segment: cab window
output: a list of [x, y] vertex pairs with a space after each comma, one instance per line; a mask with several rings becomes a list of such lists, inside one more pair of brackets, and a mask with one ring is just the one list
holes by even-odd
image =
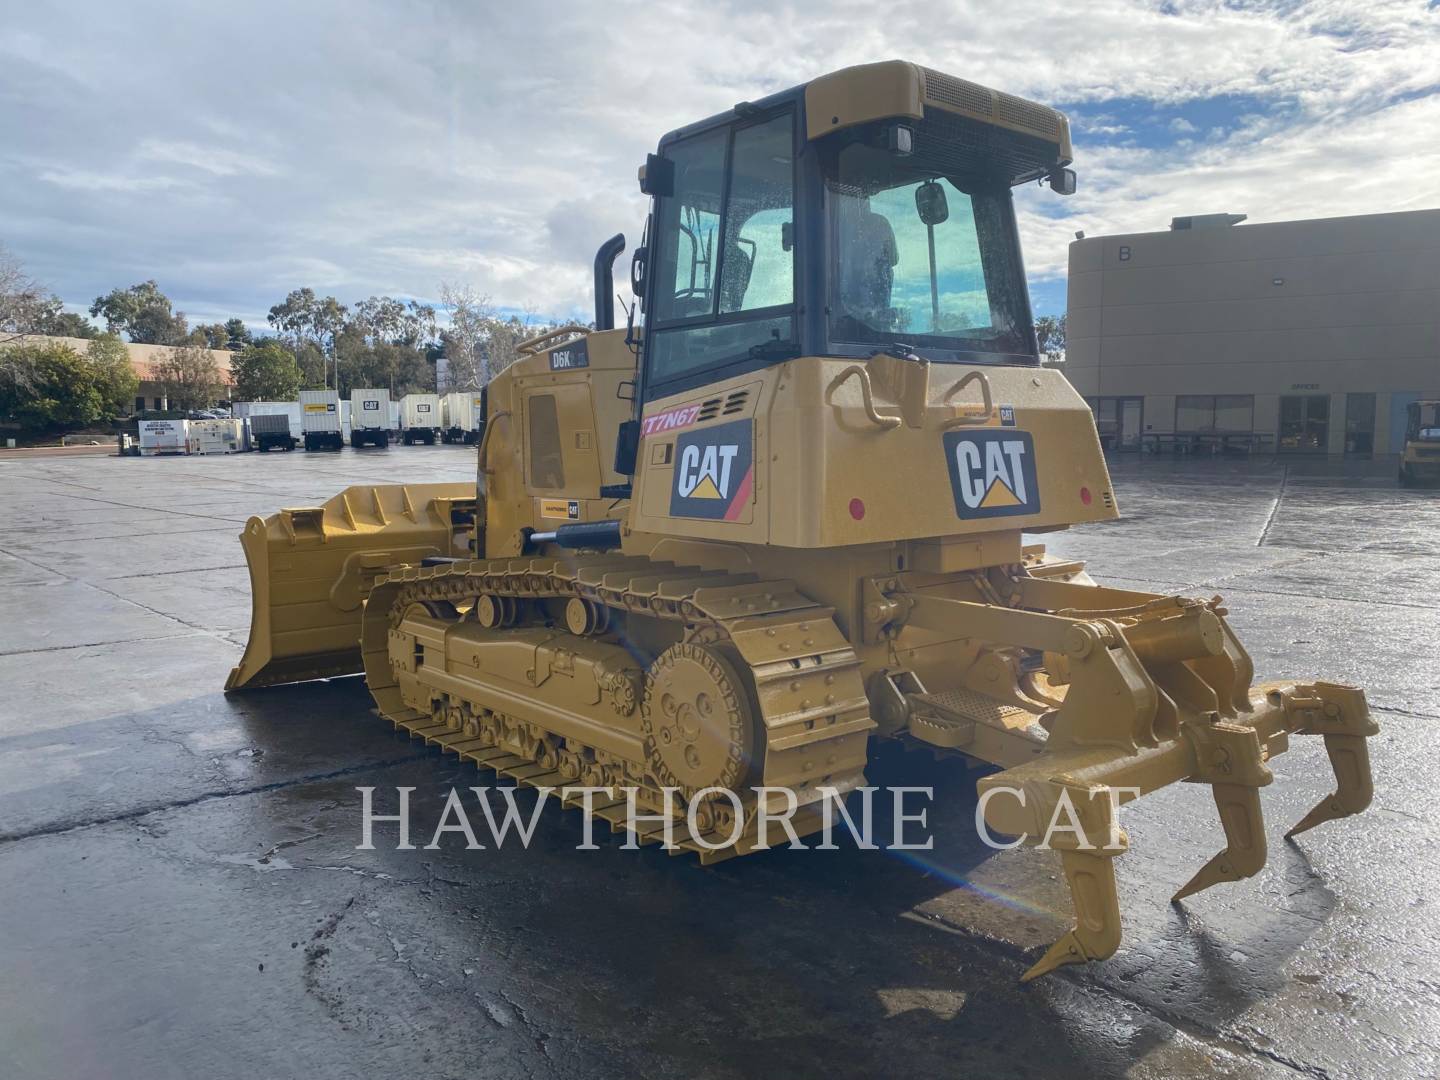
[[564, 461], [556, 399], [552, 394], [536, 394], [529, 397], [527, 421], [530, 461], [531, 483], [534, 488], [545, 490], [557, 490], [565, 487]]
[[755, 346], [794, 341], [794, 119], [789, 112], [748, 126], [709, 132], [672, 145], [665, 154], [675, 165], [674, 194], [662, 201], [649, 349], [649, 382], [652, 387], [751, 360]]

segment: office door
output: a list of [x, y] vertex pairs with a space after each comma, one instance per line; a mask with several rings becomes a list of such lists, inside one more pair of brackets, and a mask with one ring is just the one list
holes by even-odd
[[1328, 445], [1329, 412], [1330, 400], [1329, 395], [1288, 395], [1280, 397], [1278, 448], [1283, 451], [1293, 452], [1326, 453]]
[[1348, 456], [1370, 457], [1374, 450], [1374, 434], [1376, 414], [1376, 395], [1372, 393], [1348, 393], [1346, 398], [1345, 435], [1344, 453]]

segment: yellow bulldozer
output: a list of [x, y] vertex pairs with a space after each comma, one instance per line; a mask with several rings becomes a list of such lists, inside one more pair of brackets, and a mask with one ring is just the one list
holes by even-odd
[[1039, 182], [1066, 196], [1075, 190], [1068, 120], [1057, 110], [897, 60], [848, 68], [668, 133], [639, 172], [651, 209], [630, 269], [637, 302], [625, 327], [615, 326], [612, 267], [626, 240], [609, 239], [595, 257], [595, 329], [571, 326], [525, 343], [519, 359], [489, 384], [476, 483], [349, 487], [325, 504], [250, 519], [242, 535], [255, 599], [251, 639], [227, 691], [362, 672], [381, 714], [399, 728], [520, 783], [566, 792], [581, 784], [615, 794], [585, 804], [589, 812], [624, 828], [628, 798], [651, 812], [683, 813], [667, 792], [692, 801], [669, 835], [706, 862], [766, 846], [782, 803], [798, 836], [820, 829], [826, 798], [859, 788], [875, 745], [891, 739], [992, 769], [978, 781], [984, 820], [994, 832], [1058, 848], [1077, 922], [1025, 975], [1113, 955], [1121, 938], [1114, 861], [1127, 842], [1115, 819], [1120, 800], [1182, 781], [1210, 784], [1227, 844], [1176, 896], [1257, 873], [1267, 856], [1259, 793], [1292, 735], [1321, 735], [1338, 783], [1289, 834], [1365, 809], [1373, 793], [1366, 739], [1377, 731], [1360, 689], [1332, 683], [1260, 683], [1218, 600], [1107, 588], [1023, 536], [1117, 518], [1119, 511], [1090, 411], [1060, 372], [1040, 366], [1011, 198], [1016, 185]]

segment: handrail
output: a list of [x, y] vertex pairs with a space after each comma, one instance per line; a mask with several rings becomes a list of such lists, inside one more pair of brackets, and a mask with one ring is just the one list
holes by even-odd
[[590, 327], [572, 323], [564, 326], [555, 328], [530, 339], [523, 341], [516, 346], [516, 352], [520, 355], [531, 355], [542, 351], [541, 345], [561, 336], [572, 334], [588, 334], [592, 332]]
[[502, 419], [509, 419], [512, 415], [509, 410], [499, 410], [493, 416], [488, 418], [483, 436], [477, 451], [479, 470], [487, 476], [494, 474], [497, 470], [487, 465], [487, 454], [488, 444], [497, 422]]
[[842, 385], [852, 377], [858, 377], [861, 387], [863, 404], [867, 418], [878, 427], [888, 430], [898, 427], [901, 423], [901, 416], [881, 413], [876, 409], [870, 377], [865, 367], [859, 364], [852, 364], [839, 374], [830, 385], [826, 401]]
[[970, 383], [976, 381], [980, 382], [984, 412], [980, 415], [961, 414], [950, 418], [942, 424], [942, 428], [970, 425], [982, 425], [988, 423], [994, 416], [994, 407], [991, 389], [988, 378], [980, 370], [973, 370], [966, 375], [949, 390], [941, 400], [941, 404], [948, 404], [951, 398]]

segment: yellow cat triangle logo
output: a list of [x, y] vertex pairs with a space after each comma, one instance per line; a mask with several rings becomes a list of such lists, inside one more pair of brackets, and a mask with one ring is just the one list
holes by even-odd
[[690, 494], [689, 498], [711, 499], [720, 500], [722, 496], [713, 479], [706, 475]]
[[983, 508], [991, 508], [1015, 506], [1021, 505], [1021, 501], [1007, 485], [996, 477], [979, 505]]

